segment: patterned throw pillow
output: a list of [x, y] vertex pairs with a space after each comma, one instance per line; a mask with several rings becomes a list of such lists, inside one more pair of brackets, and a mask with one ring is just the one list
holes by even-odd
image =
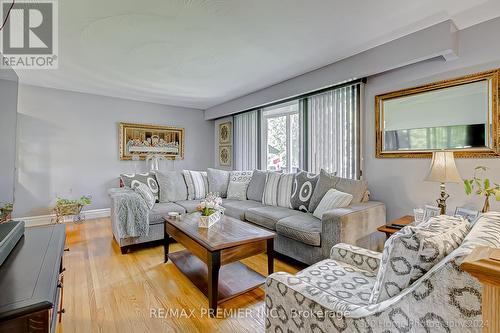
[[277, 206], [278, 191], [278, 187], [281, 175], [280, 173], [274, 172], [268, 172], [267, 177], [266, 183], [264, 189], [263, 197], [262, 198], [262, 202], [264, 205]]
[[204, 199], [208, 193], [208, 177], [206, 172], [193, 171], [187, 170], [183, 170], [183, 172], [187, 187], [188, 191], [188, 200], [200, 199]]
[[295, 174], [282, 174], [280, 178], [278, 186], [278, 190], [277, 205], [281, 207], [290, 208], [291, 208], [291, 197], [292, 187], [295, 176]]
[[291, 205], [293, 209], [298, 210], [305, 212], [308, 212], [310, 201], [315, 188], [317, 182], [319, 178], [319, 175], [308, 173], [305, 171], [301, 171], [295, 175], [295, 177], [292, 188], [291, 201]]
[[247, 194], [248, 182], [244, 182], [230, 181], [228, 188], [227, 195], [227, 199], [243, 200], [247, 200]]
[[370, 299], [370, 304], [378, 303], [395, 296], [422, 276], [446, 256], [459, 247], [469, 230], [470, 226], [469, 222], [462, 218], [441, 215], [430, 219], [424, 226], [407, 226], [389, 238], [385, 244], [377, 277]]
[[134, 186], [134, 191], [138, 193], [144, 200], [149, 209], [152, 209], [154, 205], [156, 200], [153, 193], [152, 193], [150, 189], [147, 185], [143, 183], [140, 183], [136, 186]]
[[341, 208], [349, 206], [353, 198], [352, 194], [342, 192], [335, 189], [330, 189], [324, 196], [314, 211], [313, 216], [319, 219], [323, 219], [322, 218], [323, 213], [331, 209], [337, 208]]
[[253, 172], [253, 171], [249, 170], [251, 171], [231, 171], [230, 176], [230, 181], [237, 182], [243, 182], [249, 184], [252, 178]]
[[142, 183], [148, 186], [155, 197], [155, 201], [158, 201], [159, 197], [159, 187], [156, 178], [155, 174], [147, 172], [148, 173], [126, 174], [121, 174], [120, 177], [125, 187], [131, 188], [135, 188], [137, 186]]

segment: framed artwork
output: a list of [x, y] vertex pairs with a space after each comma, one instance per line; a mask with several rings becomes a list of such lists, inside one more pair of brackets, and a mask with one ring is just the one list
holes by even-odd
[[430, 218], [432, 217], [439, 216], [441, 211], [441, 210], [439, 207], [427, 205], [425, 206], [424, 215], [424, 221], [426, 221]]
[[231, 131], [232, 123], [230, 122], [227, 122], [219, 124], [219, 143], [222, 144], [231, 144]]
[[473, 222], [479, 215], [479, 211], [474, 210], [461, 207], [457, 207], [454, 214], [455, 216], [459, 216], [463, 217], [470, 222]]
[[232, 147], [230, 146], [219, 146], [219, 165], [222, 166], [231, 166], [232, 154]]
[[119, 130], [120, 159], [123, 160], [145, 160], [147, 155], [155, 154], [172, 159], [177, 158], [184, 159], [184, 128], [165, 126], [141, 124], [129, 123], [119, 123]]

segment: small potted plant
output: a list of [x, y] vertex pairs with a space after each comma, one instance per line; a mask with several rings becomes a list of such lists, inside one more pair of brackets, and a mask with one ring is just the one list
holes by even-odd
[[482, 210], [483, 213], [488, 212], [490, 207], [489, 198], [494, 195], [496, 201], [500, 201], [500, 185], [491, 181], [487, 178], [482, 179], [478, 177], [478, 173], [484, 172], [489, 168], [482, 166], [477, 166], [474, 171], [473, 178], [464, 180], [464, 184], [465, 192], [468, 195], [474, 193], [477, 195], [485, 197], [485, 201]]
[[222, 202], [222, 198], [217, 195], [213, 193], [209, 193], [205, 199], [201, 201], [197, 207], [197, 211], [201, 213], [199, 224], [199, 227], [204, 228], [209, 228], [220, 220], [222, 216], [223, 211], [223, 207], [221, 206]]
[[0, 208], [0, 221], [6, 221], [10, 219], [11, 214], [13, 210], [13, 204], [11, 203], [4, 203]]
[[77, 222], [82, 220], [81, 216], [81, 212], [83, 207], [92, 203], [90, 196], [83, 196], [78, 200], [73, 200], [61, 198], [57, 198], [56, 205], [54, 209], [56, 216], [56, 222], [59, 223], [63, 222], [65, 216], [74, 216], [74, 221]]

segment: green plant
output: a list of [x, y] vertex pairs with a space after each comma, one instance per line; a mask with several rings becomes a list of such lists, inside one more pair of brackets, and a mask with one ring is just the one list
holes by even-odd
[[92, 203], [91, 198], [90, 196], [83, 196], [78, 200], [73, 200], [61, 198], [57, 198], [56, 205], [57, 206], [71, 205], [75, 205], [80, 204], [84, 206], [89, 205]]
[[500, 201], [500, 184], [493, 182], [488, 178], [483, 179], [478, 177], [478, 174], [487, 171], [488, 168], [483, 166], [477, 166], [474, 170], [473, 178], [464, 180], [464, 187], [466, 195], [471, 195], [473, 192], [477, 195], [485, 197], [485, 203], [483, 207], [483, 212], [489, 211], [489, 200], [490, 196], [495, 196], [496, 201]]

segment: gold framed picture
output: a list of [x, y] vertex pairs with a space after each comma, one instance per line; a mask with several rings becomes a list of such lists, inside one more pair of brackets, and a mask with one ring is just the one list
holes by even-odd
[[219, 146], [219, 165], [222, 166], [231, 166], [232, 158], [232, 148], [229, 144], [229, 146]]
[[231, 142], [231, 131], [232, 123], [230, 122], [227, 122], [219, 124], [219, 143], [222, 144], [230, 144]]
[[128, 123], [119, 123], [119, 130], [120, 160], [131, 160], [137, 157], [144, 161], [147, 155], [155, 154], [172, 159], [177, 158], [184, 159], [184, 128], [168, 126]]

